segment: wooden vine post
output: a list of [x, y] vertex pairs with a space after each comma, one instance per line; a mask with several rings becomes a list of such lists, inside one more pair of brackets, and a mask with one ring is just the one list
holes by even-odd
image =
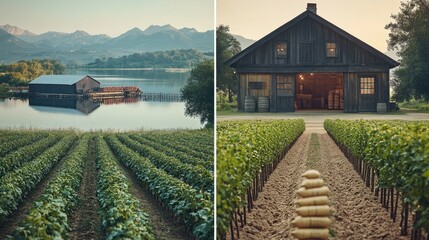
[[292, 232], [293, 236], [298, 239], [329, 239], [329, 228], [331, 224], [331, 221], [329, 217], [330, 211], [328, 195], [330, 191], [328, 187], [324, 185], [324, 180], [320, 178], [320, 173], [315, 170], [310, 170], [301, 175], [305, 178], [297, 192], [299, 199], [294, 201], [298, 206], [296, 210], [298, 216], [292, 221], [292, 225], [296, 228]]

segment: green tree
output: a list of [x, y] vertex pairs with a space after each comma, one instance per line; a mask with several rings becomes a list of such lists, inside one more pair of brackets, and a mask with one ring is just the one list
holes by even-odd
[[234, 69], [224, 64], [224, 62], [231, 58], [233, 56], [241, 51], [240, 43], [229, 33], [229, 26], [219, 25], [216, 31], [216, 56], [217, 62], [216, 66], [217, 76], [216, 86], [218, 91], [222, 91], [228, 94], [228, 100], [231, 104], [233, 95], [237, 93], [238, 87], [238, 76], [235, 72]]
[[185, 102], [186, 106], [185, 113], [186, 115], [195, 117], [199, 116], [201, 123], [207, 122], [209, 125], [213, 125], [214, 121], [214, 60], [207, 60], [202, 62], [194, 68], [192, 69], [190, 77], [186, 86], [181, 89], [182, 98]]
[[388, 43], [390, 49], [394, 49], [398, 50], [398, 54], [401, 58], [401, 66], [395, 71], [393, 80], [391, 81], [394, 91], [394, 98], [399, 101], [410, 100], [411, 98], [429, 100], [429, 0], [410, 0], [407, 2], [401, 2], [400, 13], [390, 16], [395, 20], [384, 27], [390, 30]]

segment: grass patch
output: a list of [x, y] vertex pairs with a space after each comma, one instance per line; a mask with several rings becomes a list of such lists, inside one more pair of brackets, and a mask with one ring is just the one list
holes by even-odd
[[408, 111], [413, 111], [425, 113], [429, 113], [429, 102], [414, 100], [409, 100], [411, 101], [402, 102], [398, 104], [401, 110]]
[[318, 138], [318, 134], [314, 133], [312, 133], [310, 138], [310, 142], [308, 152], [307, 162], [306, 163], [307, 169], [318, 169], [320, 161], [320, 143]]

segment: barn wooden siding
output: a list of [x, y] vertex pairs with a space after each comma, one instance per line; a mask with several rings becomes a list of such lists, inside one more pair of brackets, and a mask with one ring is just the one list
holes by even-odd
[[[362, 69], [362, 66], [382, 66], [386, 63], [374, 54], [352, 42], [326, 26], [310, 18], [306, 18], [301, 21], [291, 28], [277, 35], [264, 44], [248, 54], [235, 64], [241, 68], [251, 67], [254, 68], [256, 64], [259, 71], [265, 71], [275, 69], [279, 71], [289, 71], [300, 72], [293, 69], [279, 69], [279, 67], [286, 66], [289, 68], [294, 67], [312, 67], [314, 72], [323, 70], [315, 67], [329, 67], [329, 72], [342, 72], [345, 66], [355, 66]], [[287, 42], [287, 54], [286, 59], [276, 58], [275, 53], [275, 47], [277, 42]], [[337, 57], [326, 57], [326, 43], [331, 42], [336, 43], [337, 49]], [[312, 53], [310, 58], [300, 59], [300, 46], [304, 49], [307, 45], [311, 47]]]
[[[294, 111], [295, 94], [284, 94], [277, 83], [279, 78], [293, 79], [295, 84], [296, 75], [302, 73], [334, 73], [343, 75], [344, 87], [344, 112], [376, 111], [377, 103], [386, 103], [389, 107], [389, 70], [399, 65], [399, 63], [317, 15], [314, 11], [308, 10], [267, 35], [230, 59], [225, 63], [234, 68], [240, 76], [238, 103], [239, 110], [244, 110], [244, 99], [247, 94], [258, 97], [268, 93], [270, 97], [270, 111]], [[371, 96], [360, 94], [360, 77], [375, 77], [375, 93]], [[250, 81], [262, 81], [269, 87], [262, 90], [248, 91]], [[287, 56], [277, 56], [276, 48], [277, 43], [287, 43]], [[329, 57], [327, 51], [327, 43], [336, 43], [336, 57]]]
[[71, 85], [50, 84], [49, 84], [29, 84], [29, 92], [32, 93], [52, 93], [71, 94], [75, 94], [76, 92], [76, 86], [75, 84]]
[[80, 80], [75, 84], [77, 93], [82, 92], [86, 92], [93, 89], [100, 88], [100, 83], [92, 78], [88, 76], [86, 76], [86, 77]]

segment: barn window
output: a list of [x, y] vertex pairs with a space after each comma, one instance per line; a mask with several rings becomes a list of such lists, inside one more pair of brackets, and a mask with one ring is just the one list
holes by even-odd
[[326, 49], [327, 57], [337, 57], [337, 52], [336, 43], [331, 42], [327, 42], [329, 43], [326, 43]]
[[375, 83], [375, 78], [373, 77], [362, 77], [361, 79], [360, 77], [360, 82], [361, 94], [364, 95], [373, 95], [374, 93], [375, 86], [374, 81]]
[[276, 47], [275, 52], [276, 58], [286, 58], [287, 56], [287, 43], [285, 42], [278, 42], [277, 44], [276, 42]]
[[293, 78], [289, 78], [286, 76], [280, 75], [278, 76], [277, 77], [277, 95], [280, 96], [293, 96], [294, 90]]

